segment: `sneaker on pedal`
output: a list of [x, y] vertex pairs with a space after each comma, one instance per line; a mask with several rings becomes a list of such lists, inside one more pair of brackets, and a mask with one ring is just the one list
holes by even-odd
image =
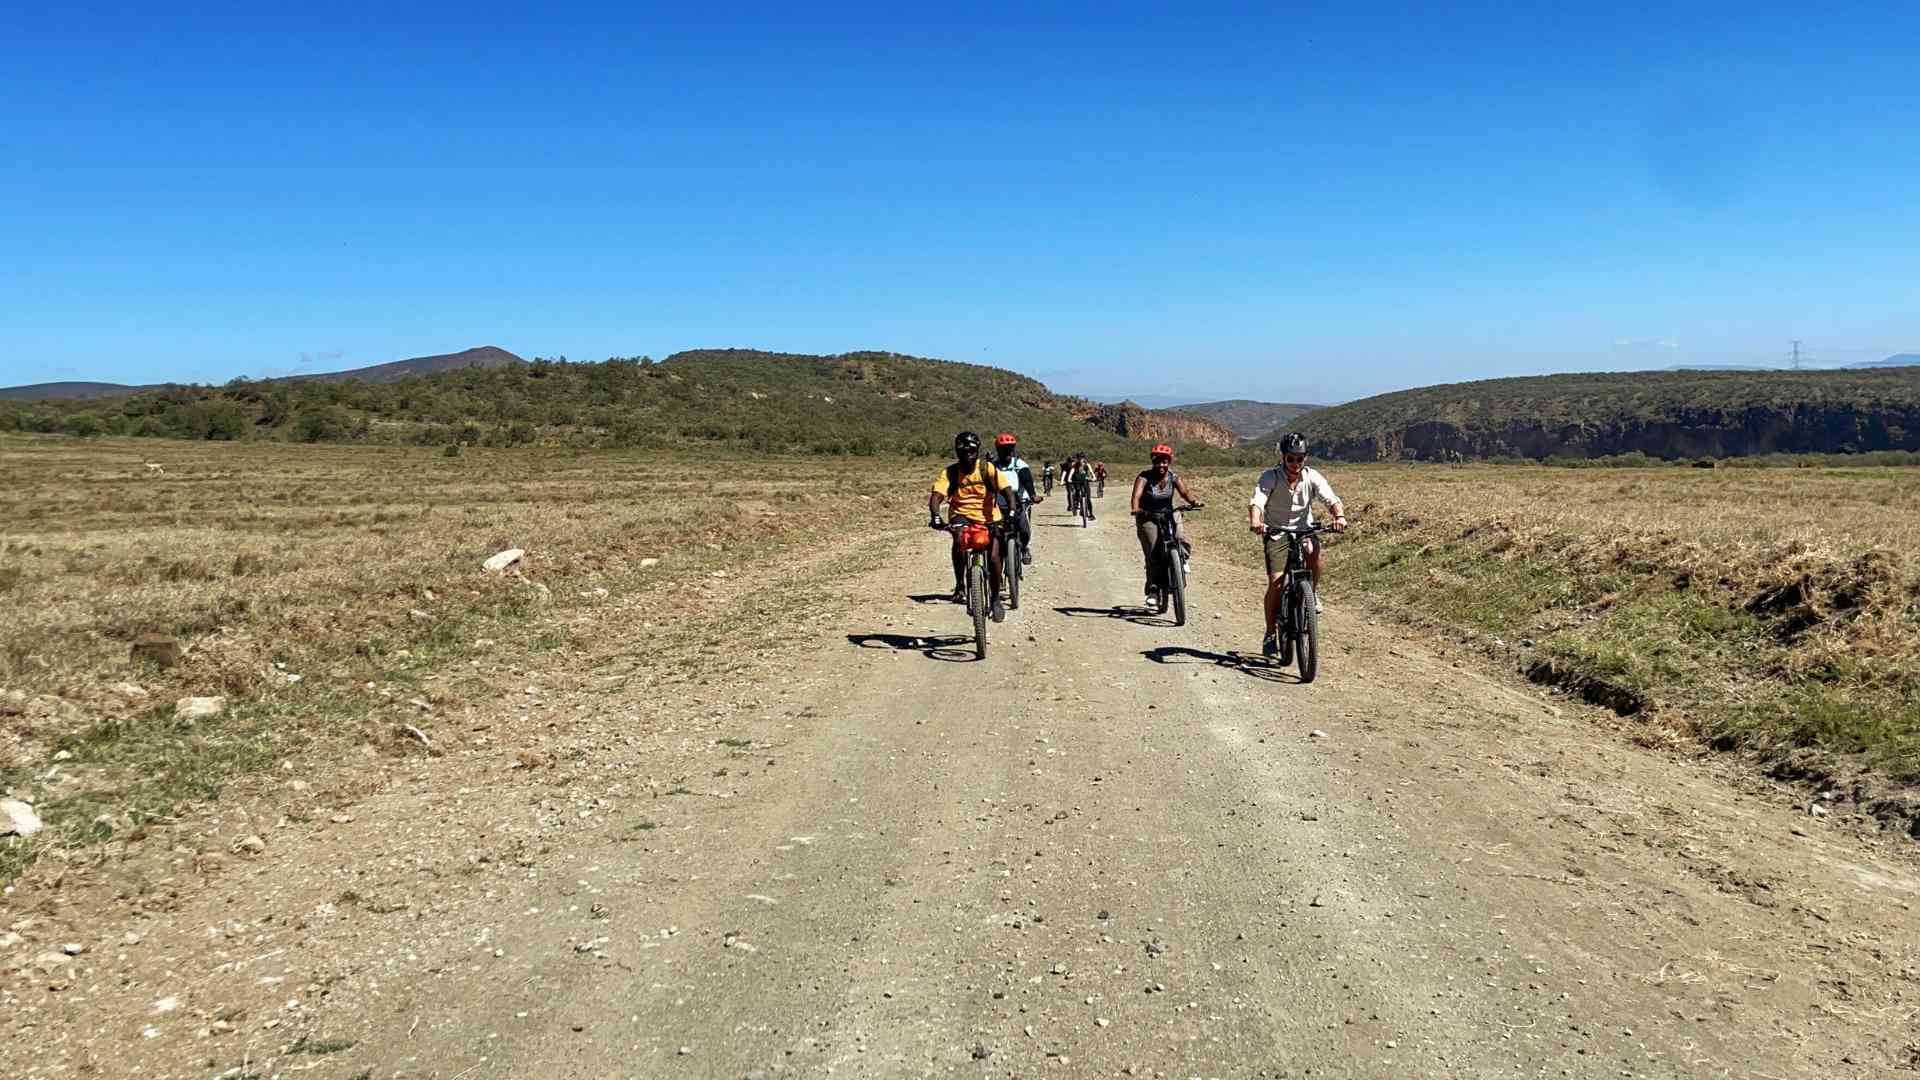
[[993, 621], [997, 623], [1005, 622], [1006, 610], [1000, 596], [996, 594], [993, 598], [990, 608], [990, 615]]
[[1028, 566], [1032, 565], [1032, 557], [1030, 549], [1022, 547], [1020, 563], [1024, 566]]
[[1191, 564], [1190, 560], [1183, 560], [1182, 566], [1184, 575], [1190, 576], [1191, 572]]
[[1323, 614], [1324, 610], [1323, 604], [1316, 593], [1315, 602], [1315, 611], [1316, 615]]
[[1269, 628], [1264, 637], [1262, 647], [1262, 654], [1267, 657], [1275, 657], [1278, 653], [1278, 644], [1277, 633], [1275, 629]]

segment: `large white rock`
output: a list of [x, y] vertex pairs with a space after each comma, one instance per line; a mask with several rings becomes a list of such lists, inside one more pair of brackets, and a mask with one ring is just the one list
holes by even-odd
[[509, 567], [517, 563], [524, 557], [525, 553], [523, 549], [514, 548], [501, 551], [490, 557], [483, 563], [483, 567], [487, 572], [498, 573], [503, 572]]
[[189, 721], [212, 718], [221, 715], [227, 708], [227, 699], [223, 696], [211, 697], [186, 697], [177, 700], [174, 713], [175, 718]]
[[0, 835], [8, 835], [30, 836], [42, 829], [43, 824], [31, 806], [18, 800], [0, 800]]

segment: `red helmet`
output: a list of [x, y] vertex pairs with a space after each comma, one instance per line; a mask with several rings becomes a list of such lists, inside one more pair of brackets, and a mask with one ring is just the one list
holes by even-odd
[[1016, 446], [1018, 441], [1012, 433], [1000, 433], [995, 440], [995, 446]]
[[1150, 457], [1156, 457], [1165, 456], [1171, 461], [1174, 455], [1174, 451], [1170, 445], [1162, 443], [1154, 445], [1150, 451]]

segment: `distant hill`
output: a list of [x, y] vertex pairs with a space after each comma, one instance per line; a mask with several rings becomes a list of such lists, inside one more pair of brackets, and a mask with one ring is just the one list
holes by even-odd
[[1906, 353], [1892, 356], [1879, 360], [1844, 364], [1829, 368], [1796, 369], [1786, 366], [1776, 365], [1679, 365], [1664, 370], [1672, 371], [1742, 371], [1746, 372], [1808, 370], [1865, 370], [1886, 368], [1920, 366], [1920, 354]]
[[1882, 360], [1866, 362], [1849, 366], [1855, 369], [1872, 369], [1920, 366], [1920, 354], [1910, 353], [1904, 353], [1888, 357]]
[[766, 452], [869, 455], [946, 453], [957, 430], [972, 429], [987, 438], [1002, 430], [1018, 434], [1025, 456], [1037, 463], [1080, 449], [1113, 463], [1144, 462], [1144, 440], [1170, 439], [1186, 460], [1228, 460], [1232, 433], [1204, 418], [1161, 415], [1130, 405], [1111, 406], [1053, 393], [1034, 379], [997, 368], [878, 352], [823, 356], [710, 348], [679, 353], [665, 359], [617, 358], [595, 364], [549, 360], [454, 366], [422, 375], [408, 370], [387, 382], [335, 373], [331, 377], [151, 388], [114, 401], [0, 401], [0, 430], [195, 438], [444, 444], [461, 443], [677, 447], [693, 443]]
[[[508, 351], [492, 346], [481, 346], [455, 353], [413, 358], [343, 371], [295, 375], [253, 381], [265, 383], [354, 380], [373, 383], [386, 383], [405, 378], [464, 368], [492, 368], [527, 364], [525, 360]], [[168, 384], [131, 385], [99, 382], [53, 382], [0, 388], [0, 400], [38, 401], [83, 400], [118, 397], [156, 389]]]
[[124, 396], [150, 387], [98, 382], [49, 382], [0, 388], [0, 400], [31, 401], [86, 400]]
[[1314, 441], [1316, 454], [1349, 460], [1595, 457], [1634, 453], [1667, 459], [1812, 452], [1845, 453], [1884, 450], [1920, 450], [1920, 368], [1898, 367], [1884, 370], [1733, 372], [1649, 372], [1552, 375], [1451, 384], [1398, 392], [1313, 411], [1294, 422]]
[[1242, 440], [1263, 436], [1280, 428], [1298, 416], [1318, 407], [1314, 405], [1272, 403], [1240, 399], [1174, 406], [1173, 411], [1206, 417], [1226, 427]]
[[324, 381], [352, 380], [371, 383], [388, 383], [411, 377], [429, 375], [445, 371], [475, 368], [484, 369], [527, 365], [528, 361], [506, 350], [493, 346], [481, 346], [454, 353], [420, 357], [336, 372], [294, 375], [264, 381], [277, 382]]

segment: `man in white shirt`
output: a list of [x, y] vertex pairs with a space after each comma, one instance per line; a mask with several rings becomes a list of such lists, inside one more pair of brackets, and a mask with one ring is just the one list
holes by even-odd
[[[1347, 525], [1342, 504], [1323, 474], [1306, 466], [1307, 446], [1304, 436], [1288, 432], [1281, 441], [1282, 464], [1261, 473], [1249, 504], [1249, 530], [1265, 537], [1269, 529], [1300, 528], [1313, 524], [1312, 504], [1317, 497], [1333, 514], [1332, 530], [1343, 531]], [[1275, 626], [1281, 600], [1280, 584], [1287, 562], [1289, 545], [1286, 537], [1265, 539], [1265, 560], [1270, 582], [1265, 596], [1266, 630], [1262, 650], [1268, 656], [1277, 655]], [[1303, 540], [1303, 558], [1313, 577], [1316, 614], [1321, 608], [1319, 589], [1325, 563], [1322, 547], [1314, 537]]]

